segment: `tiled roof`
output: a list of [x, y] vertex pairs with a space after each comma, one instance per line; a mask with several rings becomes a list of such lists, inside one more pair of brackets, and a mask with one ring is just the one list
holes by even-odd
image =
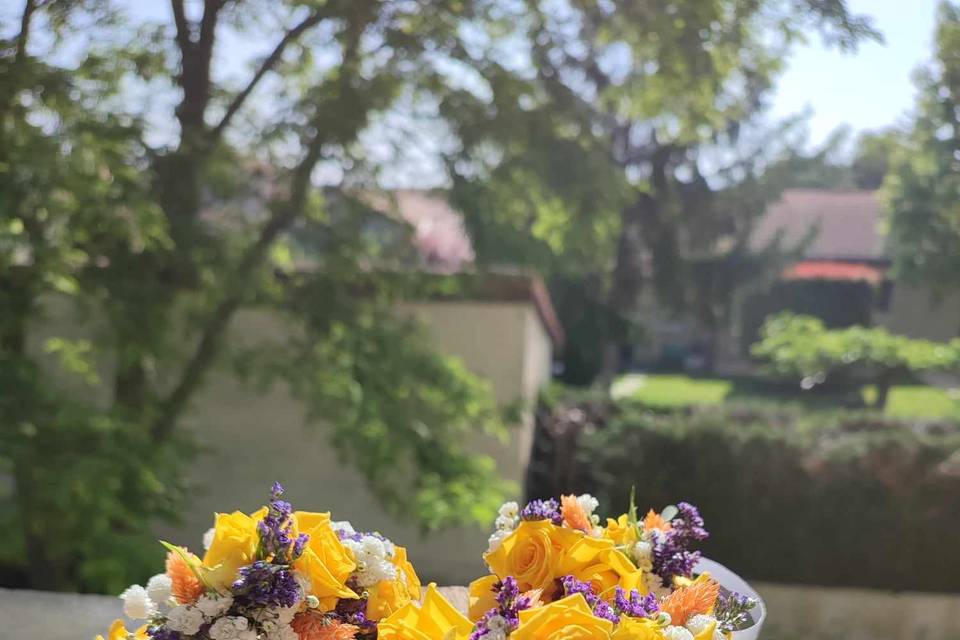
[[390, 192], [388, 196], [374, 199], [373, 206], [388, 215], [398, 217], [413, 227], [413, 244], [428, 266], [435, 270], [443, 272], [453, 272], [471, 264], [474, 260], [474, 251], [460, 213], [453, 209], [442, 195], [428, 191], [403, 189]]
[[751, 242], [754, 249], [761, 249], [781, 232], [785, 246], [790, 247], [803, 240], [811, 229], [816, 232], [804, 255], [808, 258], [839, 260], [876, 260], [884, 257], [884, 239], [880, 227], [882, 216], [880, 200], [876, 191], [841, 191], [810, 189], [788, 189], [783, 192], [781, 199], [770, 206], [753, 235]]

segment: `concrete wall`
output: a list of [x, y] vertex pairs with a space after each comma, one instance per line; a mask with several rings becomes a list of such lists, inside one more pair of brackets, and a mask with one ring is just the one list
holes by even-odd
[[[270, 484], [277, 479], [287, 487], [290, 500], [300, 509], [332, 511], [336, 519], [349, 519], [362, 530], [378, 530], [409, 548], [411, 558], [425, 579], [447, 584], [466, 583], [483, 570], [480, 554], [486, 547], [487, 528], [460, 529], [424, 537], [414, 528], [386, 514], [366, 488], [363, 479], [328, 446], [323, 426], [306, 426], [303, 409], [282, 384], [263, 394], [244, 385], [225, 370], [212, 372], [183, 424], [205, 451], [187, 472], [192, 485], [197, 487], [179, 525], [158, 527], [158, 537], [199, 549], [202, 534], [212, 523], [213, 511], [254, 510], [264, 503]], [[541, 386], [550, 379], [551, 344], [532, 303], [424, 302], [401, 306], [398, 313], [418, 318], [438, 351], [461, 358], [470, 371], [490, 381], [499, 404], [518, 402], [529, 408]], [[479, 433], [466, 445], [473, 451], [493, 456], [501, 476], [521, 487], [532, 438], [532, 421], [528, 410], [521, 423], [513, 427], [506, 443]], [[46, 336], [88, 337], [97, 331], [95, 319], [82, 319], [66, 300], [54, 298], [45, 303], [48, 330], [32, 336], [32, 348], [39, 354]], [[232, 343], [261, 343], [281, 340], [289, 328], [269, 312], [246, 310], [240, 312], [230, 327]], [[103, 403], [109, 402], [109, 387], [77, 389]], [[101, 362], [102, 378], [111, 380], [112, 362]], [[50, 371], [55, 376], [56, 363], [49, 357]]]
[[[252, 393], [229, 375], [215, 375], [196, 401], [188, 425], [200, 443], [210, 450], [189, 472], [192, 483], [204, 489], [192, 502], [182, 525], [158, 532], [171, 539], [196, 546], [214, 510], [253, 509], [263, 503], [266, 490], [274, 479], [282, 481], [296, 507], [313, 510], [331, 510], [336, 519], [349, 519], [361, 530], [378, 530], [408, 547], [412, 560], [423, 578], [447, 584], [465, 583], [483, 570], [480, 554], [486, 547], [487, 530], [478, 528], [459, 529], [423, 537], [417, 530], [386, 514], [366, 488], [363, 479], [327, 445], [322, 427], [305, 427], [301, 406], [280, 386], [265, 394]], [[461, 358], [472, 372], [490, 381], [499, 403], [523, 402], [528, 407], [550, 375], [551, 345], [532, 305], [524, 303], [427, 302], [404, 305], [397, 312], [418, 318], [439, 351]], [[479, 434], [469, 445], [473, 450], [493, 456], [501, 476], [521, 486], [532, 437], [532, 422], [528, 416], [512, 429], [507, 443]], [[239, 340], [270, 339], [284, 330], [272, 316], [255, 312], [241, 312], [232, 328]]]
[[960, 640], [960, 595], [905, 592], [898, 593], [876, 590], [811, 587], [766, 583], [753, 584], [767, 605], [768, 617], [761, 637], [778, 640]]
[[914, 338], [921, 338], [939, 341], [945, 341], [960, 336], [960, 295], [936, 296], [929, 289], [896, 283], [893, 288], [887, 311], [874, 311], [873, 318], [877, 325], [882, 326], [894, 333], [905, 335]]

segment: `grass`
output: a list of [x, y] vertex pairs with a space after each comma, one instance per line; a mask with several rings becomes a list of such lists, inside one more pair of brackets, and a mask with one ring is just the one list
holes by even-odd
[[661, 375], [629, 374], [619, 378], [613, 385], [612, 394], [616, 397], [629, 397], [649, 406], [659, 408], [679, 408], [684, 406], [722, 403], [733, 388], [733, 383], [729, 380], [718, 378], [694, 378], [683, 375]]
[[[760, 401], [777, 400], [773, 397], [762, 395], [755, 391], [738, 389], [734, 381], [722, 378], [697, 377], [675, 374], [628, 374], [620, 377], [615, 383], [612, 390], [615, 397], [633, 399], [653, 408], [662, 409], [671, 409], [694, 405], [721, 404], [729, 399]], [[960, 419], [960, 391], [921, 385], [900, 385], [891, 389], [884, 414], [897, 417], [937, 419], [944, 418]], [[865, 402], [870, 403], [875, 396], [876, 390], [869, 386], [862, 389], [861, 394]], [[817, 399], [810, 406], [824, 407], [823, 399]]]

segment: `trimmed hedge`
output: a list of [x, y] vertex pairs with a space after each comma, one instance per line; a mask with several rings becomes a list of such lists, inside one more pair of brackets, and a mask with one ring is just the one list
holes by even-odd
[[549, 421], [565, 415], [581, 416], [575, 470], [569, 482], [590, 489], [610, 508], [627, 504], [631, 487], [635, 485], [639, 504], [660, 507], [683, 499], [699, 505], [712, 535], [703, 547], [706, 554], [753, 579], [838, 586], [858, 586], [904, 590], [960, 591], [960, 553], [955, 552], [960, 525], [960, 424], [907, 422], [861, 411], [803, 412], [790, 408], [727, 406], [656, 415], [634, 405], [609, 405], [601, 412], [593, 402], [588, 412], [560, 402], [540, 417]]

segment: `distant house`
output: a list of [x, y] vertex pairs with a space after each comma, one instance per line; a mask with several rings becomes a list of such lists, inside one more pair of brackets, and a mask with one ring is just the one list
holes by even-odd
[[781, 282], [747, 300], [743, 308], [742, 343], [747, 344], [754, 337], [758, 324], [767, 313], [788, 309], [817, 315], [831, 325], [869, 324], [886, 327], [892, 332], [919, 338], [946, 340], [960, 335], [960, 297], [943, 297], [930, 289], [895, 281], [886, 250], [881, 200], [877, 191], [841, 191], [810, 189], [789, 189], [768, 210], [751, 237], [751, 246], [759, 250], [778, 237], [788, 246], [802, 246], [802, 258], [783, 271]]

